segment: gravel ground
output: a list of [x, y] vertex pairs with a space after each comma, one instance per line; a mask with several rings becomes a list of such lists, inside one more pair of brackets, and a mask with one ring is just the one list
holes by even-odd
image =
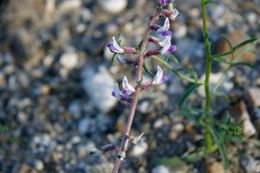
[[[136, 0], [44, 0], [2, 0], [0, 8], [0, 166], [0, 173], [110, 173], [113, 166], [115, 152], [109, 152], [104, 154], [92, 153], [96, 149], [106, 144], [118, 142], [124, 130], [124, 124], [129, 110], [128, 106], [118, 102], [111, 95], [114, 83], [126, 75], [130, 78], [134, 76], [133, 69], [119, 63], [111, 64], [111, 55], [105, 46], [112, 36], [120, 31], [124, 45], [134, 45], [141, 40], [146, 27], [147, 19], [153, 12], [155, 5], [154, 1]], [[143, 142], [131, 147], [127, 158], [123, 165], [123, 173], [225, 173], [222, 165], [218, 154], [213, 154], [201, 159], [186, 163], [177, 164], [172, 160], [159, 164], [157, 159], [178, 157], [195, 152], [203, 145], [203, 130], [191, 119], [180, 114], [177, 105], [178, 99], [189, 85], [169, 72], [170, 79], [167, 83], [144, 92], [141, 97], [133, 127], [132, 134], [137, 135], [144, 133]], [[260, 173], [260, 143], [259, 138], [260, 122], [260, 45], [259, 41], [238, 51], [235, 55], [239, 60], [254, 64], [253, 68], [240, 66], [228, 73], [221, 89], [233, 104], [226, 104], [221, 96], [216, 96], [213, 101], [213, 107], [217, 117], [223, 117], [222, 110], [230, 110], [232, 115], [236, 118], [244, 120], [243, 130], [244, 134], [241, 141], [228, 143], [227, 148], [230, 165], [226, 173]], [[208, 6], [208, 22], [214, 54], [229, 50], [228, 44], [221, 37], [222, 33], [227, 35], [234, 45], [248, 38], [247, 31], [260, 37], [260, 2], [256, 0], [220, 0]], [[175, 4], [180, 12], [180, 16], [171, 26], [174, 32], [174, 40], [178, 48], [176, 55], [182, 65], [194, 68], [203, 77], [205, 62], [200, 5], [199, 0], [176, 0]], [[227, 67], [219, 64], [213, 64], [212, 84], [216, 83]], [[204, 94], [203, 88], [189, 98], [190, 103], [195, 106], [202, 106]]]

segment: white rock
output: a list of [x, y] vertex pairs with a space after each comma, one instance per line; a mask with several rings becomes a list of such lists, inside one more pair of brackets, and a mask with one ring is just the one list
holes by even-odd
[[50, 145], [52, 141], [51, 137], [47, 134], [42, 134], [44, 135], [38, 135], [34, 136], [32, 143], [34, 145], [48, 146]]
[[249, 12], [246, 16], [247, 21], [252, 24], [255, 24], [256, 23], [258, 18], [256, 13], [252, 12]]
[[170, 173], [167, 167], [166, 167], [162, 165], [158, 165], [160, 166], [156, 166], [156, 167], [152, 169], [152, 173]]
[[112, 109], [115, 105], [117, 101], [112, 95], [111, 93], [112, 93], [114, 87], [115, 81], [113, 78], [104, 67], [100, 67], [99, 72], [95, 73], [93, 69], [89, 68], [85, 68], [82, 73], [83, 82], [83, 86], [86, 92], [88, 93], [91, 100], [91, 104], [96, 107], [102, 112], [107, 112]]
[[153, 126], [155, 129], [160, 128], [162, 127], [164, 123], [163, 119], [158, 119], [154, 122]]
[[44, 164], [41, 160], [37, 160], [34, 162], [34, 166], [36, 170], [41, 171], [44, 169]]
[[125, 7], [126, 9], [127, 4], [127, 0], [99, 0], [98, 2], [101, 8], [110, 13], [117, 13], [121, 12]]
[[250, 137], [254, 135], [255, 133], [256, 135], [256, 130], [254, 126], [250, 120], [248, 119], [247, 119], [243, 121], [243, 132], [246, 137]]
[[73, 136], [73, 138], [71, 140], [72, 144], [76, 144], [81, 142], [81, 140], [80, 136]]
[[148, 144], [144, 142], [139, 142], [141, 143], [136, 144], [134, 147], [132, 152], [133, 156], [140, 156], [145, 153], [148, 149]]
[[76, 53], [74, 52], [69, 52], [64, 54], [63, 54], [60, 59], [60, 64], [68, 70], [70, 70], [76, 67], [78, 64], [79, 59]]

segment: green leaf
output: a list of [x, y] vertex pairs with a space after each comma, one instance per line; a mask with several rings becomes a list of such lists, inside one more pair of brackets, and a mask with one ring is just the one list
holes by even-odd
[[183, 67], [185, 68], [181, 68], [176, 71], [180, 72], [178, 71], [184, 71], [190, 74], [195, 81], [198, 81], [198, 77], [199, 79], [198, 75], [195, 70], [192, 69], [187, 67]]
[[167, 60], [170, 59], [176, 64], [179, 64], [179, 59], [178, 61], [177, 57], [172, 54], [168, 54], [164, 56]]
[[248, 44], [255, 42], [257, 39], [257, 38], [253, 36], [252, 38], [251, 36], [251, 38], [240, 43], [234, 47], [234, 49], [238, 49], [247, 45]]
[[235, 51], [236, 50], [247, 45], [256, 41], [258, 39], [254, 36], [251, 36], [251, 38], [244, 41], [235, 46], [231, 46], [233, 47], [231, 51], [229, 51], [222, 53], [214, 55], [212, 55], [212, 58], [215, 59], [221, 57], [226, 56], [230, 54], [233, 54]]
[[226, 41], [228, 43], [229, 47], [232, 52], [231, 55], [232, 53], [232, 59], [234, 59], [234, 52], [232, 43], [226, 35], [223, 35], [223, 37]]
[[[230, 100], [227, 94], [223, 92], [217, 91], [213, 91], [212, 94], [212, 96], [218, 96], [222, 97], [225, 103], [229, 103], [230, 101]], [[215, 88], [214, 87], [214, 89], [215, 89]]]
[[159, 61], [161, 63], [167, 68], [174, 73], [179, 77], [184, 80], [192, 83], [198, 83], [202, 84], [203, 83], [202, 81], [198, 81], [191, 78], [182, 74], [177, 70], [175, 69], [167, 62], [160, 57], [158, 56], [151, 56], [150, 58], [154, 60]]
[[117, 33], [117, 35], [115, 37], [116, 41], [119, 45], [120, 47], [121, 41], [120, 37], [121, 33]]
[[111, 59], [111, 64], [113, 64], [117, 56], [117, 55], [118, 54], [114, 53]]
[[232, 63], [231, 62], [230, 67], [234, 68], [232, 67], [241, 66], [246, 66], [252, 68], [254, 67], [254, 65], [250, 63], [244, 62], [234, 62], [236, 63]]
[[211, 133], [213, 137], [216, 142], [218, 149], [219, 150], [223, 165], [225, 169], [227, 169], [229, 164], [227, 156], [227, 154], [224, 142], [219, 136], [216, 130], [212, 127], [211, 128]]
[[196, 84], [191, 85], [185, 92], [181, 97], [179, 100], [178, 105], [181, 110], [185, 102], [191, 94], [195, 91], [196, 91], [196, 89], [202, 84], [198, 84], [194, 83]]
[[222, 62], [223, 63], [228, 64], [232, 67], [239, 66], [240, 65], [247, 66], [251, 68], [253, 68], [253, 64], [252, 64], [245, 62], [229, 62], [227, 61], [223, 58], [213, 58], [214, 61]]
[[183, 115], [192, 119], [196, 121], [196, 123], [201, 124], [202, 115], [201, 117], [202, 113], [203, 115], [204, 110], [192, 108], [189, 107], [189, 108], [183, 106], [180, 111], [182, 115]]
[[192, 153], [188, 154], [184, 156], [178, 157], [179, 156], [170, 157], [166, 157], [160, 158], [155, 161], [157, 165], [161, 165], [159, 164], [165, 165], [170, 167], [174, 167], [189, 163], [191, 163], [199, 160], [206, 156], [207, 154], [203, 146], [196, 151]]
[[176, 166], [185, 164], [185, 160], [184, 162], [180, 157], [175, 156], [177, 157], [173, 157], [167, 158], [167, 157], [155, 159], [157, 160], [155, 161], [157, 165], [164, 165], [172, 167], [176, 167]]
[[142, 47], [143, 40], [141, 40], [137, 46], [136, 47], [136, 48], [138, 51], [141, 50], [141, 45]]
[[148, 68], [146, 62], [144, 62], [143, 68], [144, 66], [144, 71], [151, 77], [155, 76], [154, 75]]

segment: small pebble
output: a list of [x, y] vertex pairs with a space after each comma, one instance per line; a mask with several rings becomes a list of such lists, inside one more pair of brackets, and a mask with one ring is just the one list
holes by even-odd
[[34, 162], [34, 166], [36, 170], [41, 171], [44, 169], [44, 164], [41, 160], [37, 160]]
[[101, 7], [101, 8], [110, 13], [114, 13], [115, 14], [120, 12], [126, 8], [127, 4], [127, 0], [104, 0], [106, 1], [102, 0], [99, 0], [98, 2]]
[[166, 167], [162, 165], [158, 165], [160, 166], [156, 166], [156, 167], [152, 169], [152, 173], [170, 173], [170, 172], [167, 167]]
[[74, 52], [69, 52], [64, 54], [63, 54], [60, 59], [60, 62], [62, 66], [63, 66], [68, 70], [70, 70], [74, 68], [78, 65], [79, 59], [76, 53]]

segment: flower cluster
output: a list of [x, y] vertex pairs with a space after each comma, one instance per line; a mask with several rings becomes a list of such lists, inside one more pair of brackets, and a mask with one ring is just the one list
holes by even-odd
[[[131, 96], [135, 91], [136, 86], [137, 88], [137, 84], [134, 86], [130, 84], [129, 84], [128, 80], [126, 76], [125, 75], [121, 83], [122, 89], [119, 88], [119, 83], [116, 83], [114, 87], [114, 90], [112, 91], [112, 95], [121, 101], [130, 102], [131, 100]], [[161, 84], [168, 80], [168, 79], [167, 75], [164, 75], [162, 70], [159, 65], [158, 67], [157, 65], [157, 71], [154, 77], [151, 81], [140, 84], [142, 85], [142, 89], [146, 89], [152, 87], [152, 86]]]
[[[145, 55], [145, 60], [151, 56], [158, 55], [157, 56], [169, 54], [173, 52], [177, 49], [176, 46], [171, 44], [172, 33], [170, 30], [170, 20], [175, 20], [179, 14], [177, 9], [173, 8], [172, 0], [160, 0], [158, 5], [162, 7], [161, 8], [160, 16], [164, 16], [165, 18], [163, 25], [155, 24], [151, 25], [151, 29], [154, 36], [150, 36], [148, 39], [149, 43], [157, 45], [157, 49], [146, 50]], [[162, 69], [157, 65], [157, 72], [152, 80], [148, 82], [135, 84], [134, 86], [129, 83], [126, 77], [123, 78], [121, 86], [121, 90], [118, 83], [116, 83], [115, 87], [112, 93], [112, 95], [122, 101], [131, 102], [131, 96], [135, 91], [137, 86], [141, 84], [142, 89], [146, 89], [155, 85], [161, 84], [167, 80], [167, 76], [163, 75]], [[124, 57], [124, 54], [140, 54], [138, 48], [128, 47], [124, 47], [120, 45], [120, 41], [118, 37], [113, 36], [111, 41], [107, 46], [110, 50], [110, 51], [116, 55], [117, 59], [121, 63], [125, 63], [131, 65], [138, 65], [138, 62]]]

